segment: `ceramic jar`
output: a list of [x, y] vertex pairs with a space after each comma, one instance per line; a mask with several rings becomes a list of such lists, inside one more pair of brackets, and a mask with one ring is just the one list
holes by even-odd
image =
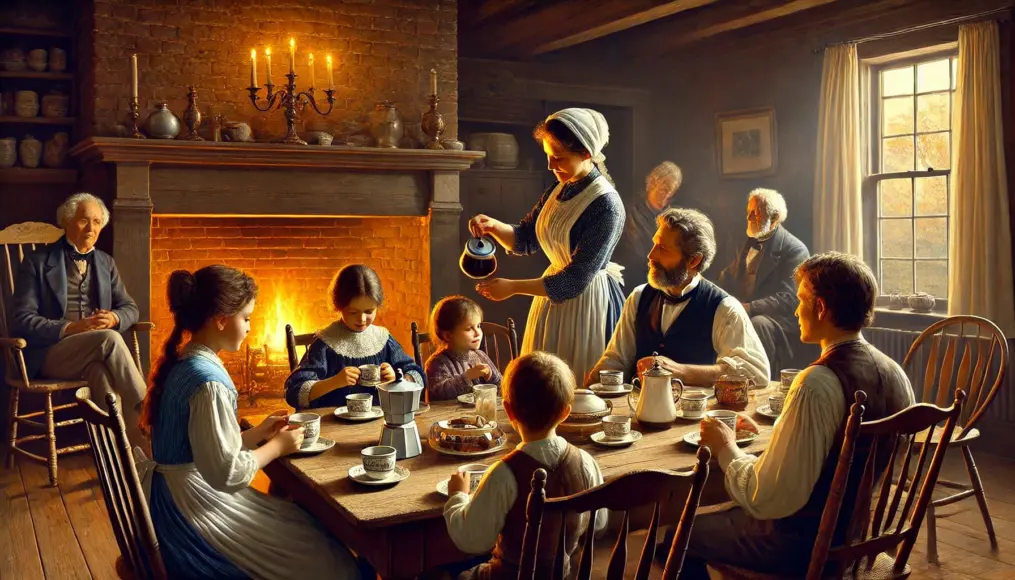
[[5, 71], [21, 71], [26, 68], [25, 55], [20, 49], [8, 49], [0, 53], [0, 60]]
[[23, 118], [29, 118], [37, 116], [39, 109], [39, 104], [38, 95], [33, 91], [23, 91], [15, 91], [15, 99], [14, 110], [16, 115]]
[[43, 155], [43, 162], [45, 166], [52, 168], [57, 168], [62, 166], [66, 160], [69, 141], [68, 133], [60, 132], [55, 134], [52, 138], [45, 143]]
[[52, 72], [63, 72], [67, 67], [67, 58], [66, 51], [60, 48], [52, 47], [49, 52], [49, 70]]
[[490, 133], [487, 137], [485, 145], [487, 153], [487, 163], [489, 167], [500, 169], [516, 169], [518, 166], [518, 144], [516, 139], [513, 135], [505, 133]]
[[252, 131], [248, 124], [241, 122], [227, 122], [222, 126], [222, 137], [224, 141], [233, 142], [253, 142]]
[[908, 303], [911, 309], [915, 312], [924, 313], [928, 313], [932, 311], [936, 302], [935, 298], [931, 295], [924, 292], [919, 292], [908, 297]]
[[21, 141], [19, 145], [19, 150], [22, 167], [30, 168], [34, 168], [38, 167], [42, 151], [42, 143], [30, 135], [26, 135]]
[[182, 126], [180, 121], [168, 108], [167, 103], [161, 103], [156, 106], [156, 110], [148, 116], [144, 124], [144, 130], [150, 137], [158, 139], [174, 139], [180, 133]]
[[907, 298], [897, 293], [891, 293], [889, 299], [889, 309], [894, 310], [900, 310], [905, 307], [907, 302]]
[[0, 168], [8, 168], [13, 167], [17, 159], [17, 143], [15, 137], [10, 137], [8, 138], [0, 139]]
[[37, 72], [41, 72], [46, 71], [48, 59], [48, 54], [46, 50], [42, 49], [35, 49], [28, 52], [27, 64], [30, 69]]
[[370, 114], [370, 121], [371, 133], [376, 141], [376, 146], [384, 148], [397, 148], [399, 142], [404, 135], [403, 124], [398, 112], [393, 103], [389, 101], [384, 101], [376, 104], [374, 111]]
[[41, 109], [43, 117], [52, 118], [57, 118], [66, 117], [69, 109], [69, 97], [55, 92], [45, 95], [42, 99], [42, 104]]
[[[486, 151], [486, 146], [487, 140], [490, 134], [488, 133], [474, 133], [469, 136], [467, 148], [472, 151]], [[482, 168], [487, 166], [488, 162], [488, 158], [484, 158], [477, 161], [474, 166], [478, 168]]]

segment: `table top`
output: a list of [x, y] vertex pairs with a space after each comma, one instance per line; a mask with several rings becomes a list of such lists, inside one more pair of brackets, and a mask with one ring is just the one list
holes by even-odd
[[[292, 456], [279, 461], [355, 526], [379, 527], [441, 517], [446, 498], [436, 491], [437, 484], [451, 475], [459, 465], [476, 462], [491, 464], [513, 450], [520, 438], [513, 432], [508, 434], [509, 445], [499, 452], [476, 458], [445, 455], [431, 448], [426, 440], [432, 422], [469, 414], [475, 408], [463, 406], [456, 401], [432, 401], [430, 411], [416, 417], [423, 450], [421, 455], [397, 462], [411, 472], [408, 478], [392, 486], [370, 487], [354, 482], [348, 475], [350, 468], [361, 464], [360, 450], [378, 444], [383, 423], [381, 419], [359, 423], [342, 421], [334, 417], [332, 407], [311, 410], [322, 415], [321, 436], [336, 441], [336, 445], [323, 453], [308, 457]], [[637, 421], [632, 422], [632, 429], [642, 432], [644, 438], [627, 447], [605, 447], [592, 442], [589, 438], [565, 435], [571, 443], [588, 452], [596, 459], [606, 480], [634, 470], [657, 468], [678, 470], [695, 466], [697, 449], [681, 440], [686, 433], [699, 429], [699, 422], [678, 418], [668, 430], [649, 430], [640, 428]], [[760, 427], [760, 436], [743, 450], [749, 453], [763, 452], [771, 437], [772, 420], [754, 413], [754, 409], [767, 401], [767, 395], [777, 383], [766, 389], [753, 391], [745, 414], [754, 419]], [[630, 414], [626, 396], [612, 399], [615, 414]], [[507, 421], [501, 410], [501, 420]]]

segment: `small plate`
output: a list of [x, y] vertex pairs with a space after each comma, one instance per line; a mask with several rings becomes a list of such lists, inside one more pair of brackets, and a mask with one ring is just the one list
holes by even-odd
[[394, 470], [388, 477], [379, 480], [368, 478], [362, 464], [351, 467], [349, 471], [349, 477], [358, 483], [370, 486], [379, 486], [395, 484], [409, 477], [410, 473], [408, 469], [402, 466], [396, 465]]
[[[474, 393], [464, 393], [457, 397], [458, 402], [464, 405], [471, 406], [475, 406], [475, 397]], [[503, 401], [502, 397], [498, 396], [497, 399], [497, 406], [498, 410], [503, 410]]]
[[[683, 441], [691, 446], [698, 447], [700, 442], [700, 431], [692, 431], [687, 433], [683, 437]], [[749, 444], [759, 437], [759, 435], [753, 435], [753, 436], [737, 440], [736, 443], [741, 446]]]
[[496, 453], [504, 449], [507, 445], [506, 443], [483, 451], [473, 452], [464, 452], [444, 449], [435, 445], [428, 439], [430, 441], [430, 445], [434, 450], [446, 455], [461, 457], [480, 457]]
[[763, 405], [756, 408], [755, 412], [760, 415], [772, 419], [777, 419], [780, 414], [773, 412], [770, 405]]
[[312, 455], [326, 451], [335, 446], [336, 442], [333, 440], [322, 437], [319, 437], [313, 445], [298, 450], [293, 454], [300, 455]]
[[383, 417], [383, 412], [379, 406], [373, 406], [368, 414], [360, 415], [351, 415], [346, 406], [336, 408], [333, 413], [336, 418], [342, 420], [354, 422], [360, 422], [371, 421]]
[[592, 441], [598, 444], [609, 447], [617, 447], [630, 445], [642, 439], [642, 433], [632, 430], [624, 439], [607, 439], [604, 432], [600, 431], [592, 434], [590, 437]]
[[705, 387], [693, 386], [689, 385], [684, 387], [684, 391], [692, 392], [696, 391], [704, 393], [708, 395], [708, 398], [713, 399], [715, 398], [715, 391], [714, 387]]
[[689, 421], [701, 421], [705, 416], [705, 412], [699, 415], [692, 417], [685, 417], [682, 409], [678, 407], [676, 413], [677, 418], [682, 420]]
[[449, 480], [445, 479], [437, 483], [436, 488], [435, 487], [437, 493], [445, 497], [449, 497]]
[[608, 389], [599, 383], [590, 385], [589, 389], [593, 391], [597, 395], [604, 397], [616, 397], [625, 395], [631, 393], [633, 389], [632, 384], [623, 384], [621, 389]]

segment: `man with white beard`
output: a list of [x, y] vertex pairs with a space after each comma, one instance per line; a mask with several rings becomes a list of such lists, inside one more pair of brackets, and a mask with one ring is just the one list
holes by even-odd
[[787, 205], [781, 194], [771, 189], [758, 188], [750, 192], [747, 207], [747, 238], [733, 262], [720, 272], [717, 284], [741, 301], [768, 355], [773, 378], [778, 378], [779, 369], [808, 364], [818, 356], [817, 352], [801, 344], [794, 312], [798, 303], [793, 275], [795, 269], [810, 256], [807, 247], [781, 225], [787, 217]]
[[658, 352], [660, 365], [688, 385], [712, 385], [723, 374], [736, 366], [759, 384], [766, 384], [770, 373], [768, 360], [761, 342], [740, 302], [700, 275], [712, 262], [716, 249], [713, 225], [703, 213], [692, 209], [670, 208], [659, 214], [652, 249], [648, 257], [649, 283], [636, 287], [626, 301], [612, 339], [603, 355], [584, 381], [586, 385], [598, 382], [598, 370], [620, 370], [631, 378], [653, 366], [653, 352]]

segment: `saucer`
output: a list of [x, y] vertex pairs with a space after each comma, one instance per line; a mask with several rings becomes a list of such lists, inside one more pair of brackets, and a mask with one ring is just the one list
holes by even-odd
[[[698, 447], [700, 443], [700, 431], [692, 431], [687, 433], [683, 437], [683, 441], [691, 446]], [[748, 445], [760, 436], [757, 434], [752, 434], [752, 436], [736, 440], [737, 445]]]
[[357, 383], [358, 386], [369, 387], [375, 387], [379, 386], [382, 382], [381, 380], [371, 381], [359, 380]]
[[715, 399], [715, 391], [714, 387], [703, 387], [688, 385], [684, 387], [683, 391], [688, 392], [695, 392], [695, 391], [703, 393], [707, 395], [709, 399]]
[[701, 421], [705, 416], [704, 410], [700, 415], [692, 416], [694, 417], [688, 416], [684, 416], [684, 413], [682, 409], [678, 407], [676, 411], [676, 415], [678, 419], [689, 421]]
[[592, 441], [598, 444], [610, 447], [626, 446], [634, 443], [642, 439], [642, 434], [638, 431], [632, 430], [628, 435], [621, 439], [607, 439], [604, 432], [600, 431], [593, 433], [590, 437]]
[[346, 406], [336, 408], [333, 414], [336, 418], [342, 420], [354, 422], [360, 422], [371, 421], [383, 417], [383, 412], [379, 406], [373, 406], [370, 412], [363, 415], [351, 415]]
[[293, 454], [299, 455], [311, 455], [323, 452], [335, 446], [336, 442], [333, 440], [322, 437], [319, 437], [313, 445], [300, 449]]
[[604, 397], [613, 397], [622, 396], [632, 392], [633, 388], [632, 384], [623, 384], [621, 389], [612, 389], [604, 387], [601, 383], [597, 383], [590, 386], [589, 389], [593, 391], [597, 395]]
[[762, 405], [755, 409], [756, 413], [762, 416], [772, 419], [777, 419], [781, 414], [773, 412], [770, 405]]
[[449, 479], [445, 479], [439, 482], [438, 482], [435, 489], [437, 493], [445, 497], [449, 497], [449, 490], [448, 492], [449, 484]]
[[349, 477], [358, 483], [370, 486], [378, 486], [395, 484], [409, 477], [410, 473], [408, 469], [402, 466], [396, 465], [393, 472], [383, 479], [372, 479], [367, 477], [361, 463], [352, 467], [349, 471]]
[[[475, 406], [475, 397], [474, 393], [464, 393], [457, 397], [458, 402], [464, 405], [471, 406]], [[503, 410], [503, 401], [502, 397], [498, 396], [497, 399], [497, 410]]]
[[507, 444], [506, 442], [500, 445], [485, 450], [469, 452], [446, 449], [434, 444], [432, 439], [428, 439], [431, 448], [442, 454], [459, 457], [480, 457], [496, 453], [506, 448]]

